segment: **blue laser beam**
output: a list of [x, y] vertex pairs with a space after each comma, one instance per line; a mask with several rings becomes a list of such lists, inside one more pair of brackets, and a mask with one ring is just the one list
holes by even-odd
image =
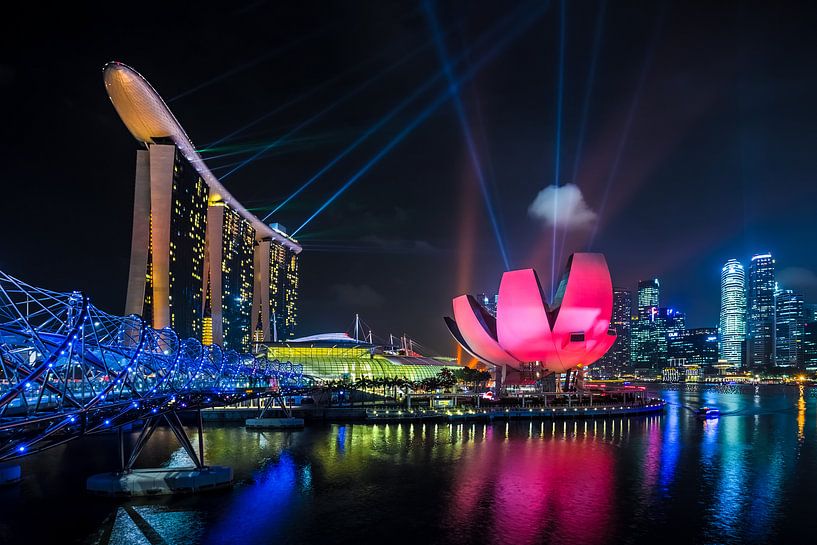
[[595, 224], [590, 238], [587, 245], [587, 249], [591, 248], [595, 240], [602, 215], [606, 206], [610, 189], [616, 178], [624, 150], [629, 140], [629, 136], [640, 101], [647, 75], [652, 64], [655, 52], [667, 10], [667, 3], [663, 3], [657, 19], [655, 29], [646, 53], [635, 91], [630, 104], [624, 126], [617, 146], [613, 164], [608, 174], [598, 216], [599, 220]]
[[469, 121], [462, 103], [459, 91], [459, 84], [455, 78], [447, 50], [445, 46], [437, 17], [430, 1], [426, 1], [424, 5], [442, 66], [449, 84], [450, 93], [466, 143], [471, 164], [478, 181], [483, 199], [506, 271], [510, 269], [510, 262], [498, 222], [493, 204], [485, 178], [483, 168], [477, 151]]
[[547, 8], [547, 4], [541, 4], [528, 13], [522, 24], [512, 32], [505, 34], [495, 42], [493, 47], [474, 64], [469, 70], [465, 72], [454, 86], [450, 85], [428, 106], [422, 111], [351, 177], [334, 193], [303, 223], [293, 232], [293, 236], [297, 235], [300, 231], [322, 212], [350, 187], [371, 169], [439, 108], [444, 103], [452, 96], [452, 92], [464, 83], [473, 78], [480, 69], [505, 49], [510, 42], [533, 25]]
[[607, 0], [600, 0], [600, 5], [595, 22], [594, 37], [591, 56], [582, 108], [576, 148], [572, 171], [572, 178], [574, 182], [576, 181], [583, 152], [587, 123], [590, 107], [590, 100], [594, 86], [601, 43], [603, 37], [604, 23], [607, 5]]
[[359, 179], [364, 175], [400, 143], [418, 126], [423, 122], [446, 101], [448, 97], [448, 93], [439, 96], [425, 109], [406, 126], [385, 146], [380, 150], [359, 170], [351, 177], [300, 226], [294, 231], [292, 236], [296, 236], [303, 228], [322, 212]]
[[[322, 176], [357, 148], [371, 136], [383, 127], [417, 99], [429, 90], [444, 77], [444, 74], [440, 71], [417, 88], [374, 124], [365, 131], [360, 136], [325, 165], [318, 170], [306, 181], [271, 210], [261, 221], [266, 221], [277, 212], [314, 183]], [[495, 27], [474, 44], [472, 48], [477, 47], [488, 40], [506, 26], [524, 7], [520, 7], [500, 20]], [[457, 62], [465, 57], [465, 52], [457, 58]]]
[[[259, 150], [222, 176], [223, 180], [261, 157], [274, 147], [278, 146], [299, 131], [305, 128], [335, 109], [341, 104], [358, 95], [371, 85], [384, 77], [413, 58], [429, 45], [425, 44], [404, 55], [401, 59], [369, 78], [353, 89], [294, 127]], [[246, 127], [256, 124], [257, 120], [245, 126]]]
[[[591, 60], [588, 71], [587, 82], [583, 99], [576, 149], [574, 156], [571, 179], [574, 183], [578, 183], [578, 173], [584, 146], [586, 130], [590, 107], [590, 99], [593, 91], [598, 62], [600, 47], [602, 41], [607, 4], [607, 0], [600, 0], [600, 5], [597, 15], [594, 28], [594, 38], [592, 47]], [[562, 234], [561, 238], [558, 263], [562, 263], [568, 229], [564, 228]]]
[[[560, 1], [560, 20], [558, 74], [556, 117], [556, 126], [554, 172], [554, 187], [558, 190], [560, 181], [562, 128], [564, 83], [564, 68], [566, 24], [566, 5], [565, 0]], [[553, 209], [552, 251], [550, 283], [551, 282], [550, 299], [552, 303], [555, 293], [556, 261], [556, 248], [558, 208], [558, 191], [554, 191]]]
[[400, 66], [407, 62], [428, 46], [424, 45], [406, 55], [397, 62], [371, 77], [355, 88], [296, 126], [245, 160], [237, 166], [222, 176], [222, 179], [225, 179], [239, 170], [245, 167], [262, 156], [268, 151], [284, 142], [291, 136], [306, 127], [310, 125], [337, 107], [344, 102], [356, 96], [372, 84], [385, 76]]

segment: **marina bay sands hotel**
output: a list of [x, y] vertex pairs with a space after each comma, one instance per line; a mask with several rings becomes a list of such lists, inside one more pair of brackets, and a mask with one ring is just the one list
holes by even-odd
[[124, 64], [113, 62], [103, 68], [105, 87], [115, 109], [130, 132], [145, 147], [136, 152], [135, 185], [132, 241], [125, 313], [141, 314], [156, 330], [171, 326], [181, 338], [197, 338], [204, 344], [218, 344], [228, 349], [249, 351], [251, 343], [292, 337], [296, 326], [300, 245], [276, 224], [267, 225], [241, 205], [220, 183], [205, 164], [183, 129], [161, 97], [139, 73]]

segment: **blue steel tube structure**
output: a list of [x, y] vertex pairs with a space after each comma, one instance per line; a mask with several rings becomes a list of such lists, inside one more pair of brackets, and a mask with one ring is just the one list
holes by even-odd
[[178, 412], [232, 404], [253, 399], [294, 395], [311, 390], [311, 378], [303, 375], [301, 366], [278, 362], [213, 346], [204, 346], [196, 339], [180, 339], [172, 329], [154, 330], [139, 315], [115, 316], [98, 309], [80, 292], [60, 293], [31, 286], [0, 271], [0, 461], [32, 454], [90, 433], [116, 428], [138, 420], [155, 423], [160, 416], [178, 422]]

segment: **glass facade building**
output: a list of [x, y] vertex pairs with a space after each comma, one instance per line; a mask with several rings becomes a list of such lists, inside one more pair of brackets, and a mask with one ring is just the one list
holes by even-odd
[[[661, 344], [658, 338], [657, 325], [655, 320], [659, 310], [659, 291], [660, 287], [658, 278], [640, 281], [638, 285], [636, 314], [632, 317], [631, 328], [631, 358], [634, 368], [653, 368], [658, 364], [661, 356]], [[664, 339], [664, 348], [667, 343]]]
[[492, 316], [496, 317], [497, 313], [498, 299], [498, 294], [480, 293], [475, 298]]
[[253, 252], [255, 237], [255, 230], [244, 218], [227, 206], [223, 206], [223, 222], [221, 230], [222, 241], [221, 268], [223, 347], [242, 351], [250, 351], [253, 278]]
[[169, 294], [170, 316], [170, 324], [180, 337], [201, 338], [202, 320], [203, 296], [202, 273], [205, 254], [205, 236], [208, 187], [197, 172], [175, 148], [175, 159], [172, 192], [173, 207], [171, 217], [170, 240]]
[[658, 307], [660, 302], [659, 297], [660, 286], [658, 278], [652, 278], [654, 279], [640, 281], [638, 284], [637, 303], [638, 308], [647, 307]]
[[613, 287], [613, 307], [611, 323], [611, 327], [615, 329], [617, 338], [610, 350], [596, 363], [593, 367], [615, 372], [624, 370], [631, 366], [631, 349], [632, 295], [631, 291], [623, 288]]
[[670, 358], [682, 365], [696, 365], [704, 368], [716, 364], [719, 358], [718, 333], [717, 328], [695, 328], [682, 330], [681, 332], [674, 331], [668, 334], [668, 346]]
[[719, 331], [720, 329], [719, 358], [737, 367], [743, 365], [743, 349], [746, 336], [746, 281], [743, 265], [735, 259], [729, 259], [722, 268], [721, 277], [721, 298]]
[[804, 364], [803, 341], [805, 322], [803, 296], [788, 289], [777, 292], [775, 305], [776, 309], [775, 340], [776, 353], [775, 358], [776, 365], [787, 367], [799, 367]]
[[817, 370], [817, 320], [813, 321], [807, 322], [804, 325], [803, 342], [803, 364], [806, 370], [813, 371]]
[[747, 362], [749, 366], [754, 367], [770, 365], [774, 363], [775, 349], [775, 261], [770, 253], [754, 255], [750, 262], [747, 291]]
[[297, 310], [297, 305], [299, 286], [299, 255], [273, 241], [270, 245], [270, 308], [271, 320], [274, 330], [274, 337], [280, 340], [294, 337], [298, 321]]

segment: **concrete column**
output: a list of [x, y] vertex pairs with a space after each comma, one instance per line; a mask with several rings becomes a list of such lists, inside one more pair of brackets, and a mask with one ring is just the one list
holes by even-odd
[[254, 249], [254, 275], [253, 298], [253, 308], [251, 320], [251, 327], [252, 331], [256, 330], [258, 319], [259, 304], [261, 308], [261, 319], [264, 341], [268, 342], [272, 340], [271, 334], [270, 311], [270, 239], [258, 241]]
[[173, 199], [172, 192], [174, 173], [175, 145], [154, 144], [149, 147], [150, 161], [149, 167], [150, 179], [150, 193], [152, 264], [153, 304], [152, 328], [159, 329], [171, 326], [170, 309], [172, 303], [169, 298], [170, 233]]
[[211, 296], [212, 328], [213, 343], [223, 346], [223, 325], [222, 278], [223, 236], [224, 204], [218, 204], [208, 206], [206, 232], [206, 239], [208, 260], [205, 269], [209, 273]]
[[133, 218], [132, 240], [125, 311], [125, 315], [134, 314], [142, 315], [144, 311], [144, 303], [148, 255], [150, 247], [150, 155], [148, 150], [137, 150]]

